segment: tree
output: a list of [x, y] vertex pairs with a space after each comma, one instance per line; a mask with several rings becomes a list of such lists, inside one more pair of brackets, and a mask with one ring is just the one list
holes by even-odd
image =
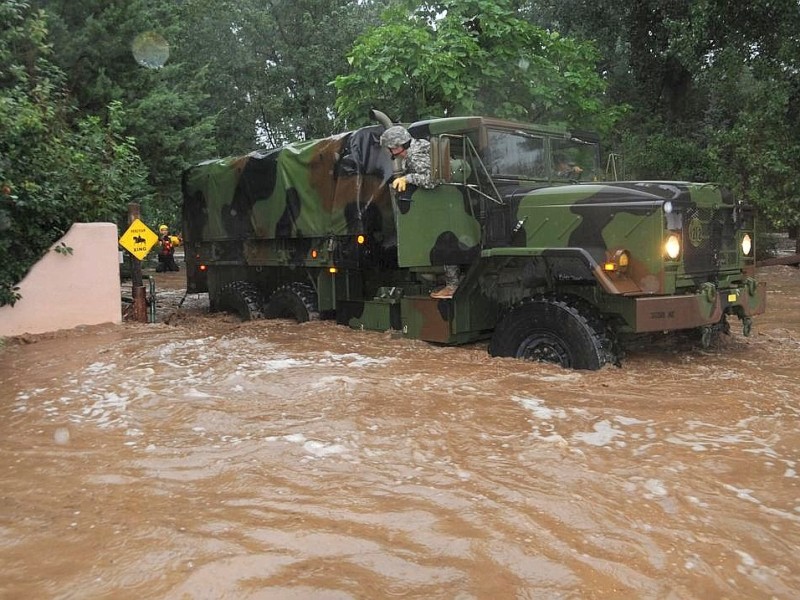
[[0, 0], [0, 20], [7, 25], [0, 33], [0, 120], [3, 124], [0, 134], [0, 305], [13, 304], [20, 297], [15, 286], [39, 258], [76, 221], [116, 220], [127, 202], [147, 196], [145, 173], [133, 141], [122, 133], [124, 114], [119, 103], [112, 103], [102, 116], [78, 117], [63, 88], [64, 74], [53, 62], [44, 12], [32, 10], [26, 1]]
[[350, 72], [336, 78], [334, 84], [338, 92], [337, 107], [340, 117], [353, 123], [363, 122], [370, 107], [378, 107], [399, 120], [409, 121], [426, 116], [460, 115], [478, 113], [521, 120], [558, 122], [607, 129], [620, 113], [619, 107], [604, 105], [605, 84], [595, 68], [599, 56], [593, 44], [570, 39], [527, 22], [511, 0], [445, 0], [426, 4], [410, 9], [396, 7], [385, 12], [383, 25], [363, 35], [349, 55]]
[[[149, 181], [156, 193], [143, 209], [146, 217], [174, 221], [179, 214], [181, 173], [187, 166], [213, 156], [246, 152], [258, 144], [274, 146], [293, 139], [317, 136], [332, 132], [334, 92], [327, 82], [346, 68], [345, 56], [354, 39], [372, 20], [382, 3], [347, 0], [236, 0], [185, 0], [179, 3], [154, 0], [37, 0], [49, 13], [57, 62], [67, 75], [67, 85], [73, 93], [80, 113], [97, 114], [112, 100], [122, 102], [126, 114], [125, 133], [135, 139], [149, 171]], [[132, 51], [139, 38], [150, 35], [166, 39], [169, 59], [164, 63], [144, 66], [136, 61]]]
[[745, 3], [730, 3], [719, 0], [702, 0], [694, 4], [688, 21], [673, 24], [675, 53], [692, 66], [695, 79], [708, 94], [708, 108], [703, 117], [710, 142], [708, 151], [717, 160], [720, 179], [732, 187], [744, 198], [755, 202], [775, 227], [797, 227], [800, 223], [800, 87], [800, 4], [795, 0], [761, 0]]
[[742, 199], [757, 203], [776, 227], [800, 225], [800, 71], [800, 4], [795, 0], [753, 0], [745, 3], [722, 0], [645, 0], [631, 4], [606, 0], [531, 0], [525, 3], [527, 16], [538, 24], [596, 43], [604, 58], [601, 64], [609, 83], [608, 98], [632, 106], [618, 130], [617, 143], [623, 145], [628, 171], [634, 176], [662, 178], [687, 177], [715, 180], [734, 188]]
[[[148, 171], [148, 181], [154, 191], [144, 202], [143, 213], [148, 217], [173, 221], [178, 218], [180, 198], [180, 173], [187, 166], [217, 153], [214, 135], [216, 115], [206, 109], [207, 95], [205, 73], [181, 62], [178, 43], [184, 34], [179, 4], [152, 0], [37, 0], [46, 9], [55, 51], [52, 58], [65, 73], [65, 84], [76, 104], [75, 119], [80, 115], [101, 115], [110, 102], [119, 102], [124, 110], [121, 125], [125, 134], [135, 140]], [[134, 56], [137, 41], [147, 37], [164, 40], [165, 63], [139, 60]]]
[[184, 36], [179, 43], [178, 59], [194, 66], [194, 70], [206, 70], [205, 90], [209, 98], [205, 108], [218, 115], [217, 141], [222, 153], [244, 152], [257, 144], [276, 146], [295, 139], [307, 139], [332, 133], [335, 126], [333, 119], [335, 91], [329, 84], [330, 80], [347, 69], [346, 56], [357, 36], [377, 22], [377, 13], [386, 2], [368, 2], [347, 0], [245, 0], [187, 0], [183, 5]]

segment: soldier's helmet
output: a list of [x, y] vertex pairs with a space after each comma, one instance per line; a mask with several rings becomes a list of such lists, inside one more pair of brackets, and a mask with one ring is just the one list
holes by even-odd
[[388, 128], [383, 132], [380, 138], [380, 146], [387, 148], [395, 148], [399, 147], [408, 148], [411, 141], [411, 135], [404, 127], [397, 125]]

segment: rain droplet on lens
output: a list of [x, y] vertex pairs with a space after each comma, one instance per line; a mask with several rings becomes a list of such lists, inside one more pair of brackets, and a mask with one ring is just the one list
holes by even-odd
[[64, 427], [56, 429], [54, 433], [54, 440], [56, 444], [62, 445], [66, 445], [70, 440], [70, 434], [68, 429]]
[[169, 45], [165, 39], [159, 34], [153, 31], [148, 31], [140, 34], [135, 38], [132, 44], [132, 52], [135, 59], [142, 66], [155, 69], [163, 67], [169, 57]]

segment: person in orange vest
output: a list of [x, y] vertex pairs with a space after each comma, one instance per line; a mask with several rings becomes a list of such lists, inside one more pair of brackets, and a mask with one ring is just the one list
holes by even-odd
[[179, 271], [179, 268], [175, 261], [174, 256], [175, 246], [180, 245], [180, 238], [170, 235], [168, 226], [162, 223], [159, 227], [158, 258], [158, 263], [156, 267], [156, 272], [175, 271]]

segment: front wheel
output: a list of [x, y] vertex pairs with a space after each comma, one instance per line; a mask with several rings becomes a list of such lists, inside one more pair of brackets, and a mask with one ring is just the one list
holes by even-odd
[[599, 319], [593, 318], [586, 309], [583, 314], [576, 304], [554, 298], [538, 297], [526, 301], [509, 312], [496, 328], [489, 346], [489, 353], [493, 356], [513, 357], [530, 361], [551, 363], [573, 369], [597, 370], [609, 362], [614, 362], [611, 344]]

